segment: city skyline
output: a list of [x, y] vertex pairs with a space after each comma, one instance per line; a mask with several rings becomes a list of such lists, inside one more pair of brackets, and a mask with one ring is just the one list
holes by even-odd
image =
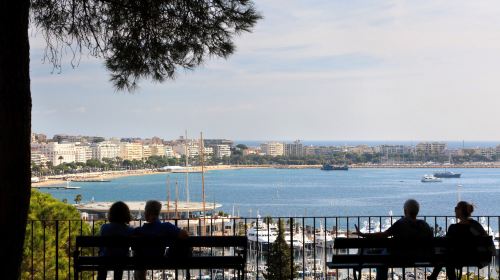
[[304, 3], [297, 1], [261, 1], [256, 1], [256, 7], [264, 16], [251, 34], [244, 34], [236, 40], [237, 52], [226, 60], [210, 60], [202, 67], [193, 71], [181, 71], [175, 80], [159, 84], [141, 81], [139, 90], [134, 94], [116, 93], [108, 81], [109, 76], [100, 60], [82, 56], [77, 69], [71, 69], [67, 56], [61, 73], [51, 74], [52, 66], [41, 63], [44, 45], [39, 35], [31, 34], [31, 62], [33, 105], [33, 130], [53, 134], [59, 133], [130, 137], [159, 137], [174, 139], [187, 129], [191, 137], [197, 136], [201, 130], [209, 138], [248, 139], [300, 139], [352, 141], [420, 141], [428, 139], [443, 141], [494, 141], [500, 139], [500, 130], [494, 129], [500, 121], [500, 115], [496, 113], [496, 104], [500, 104], [498, 76], [500, 72], [500, 25], [496, 16], [500, 10], [500, 4], [493, 1], [470, 2], [466, 1], [443, 2], [433, 1], [404, 2], [388, 1], [368, 4], [358, 1], [317, 1]]

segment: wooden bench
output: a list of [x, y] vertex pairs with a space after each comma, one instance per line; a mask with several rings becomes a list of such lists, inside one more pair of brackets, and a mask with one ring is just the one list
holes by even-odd
[[[175, 240], [159, 237], [134, 237], [88, 236], [78, 236], [76, 239], [76, 249], [74, 253], [74, 271], [75, 279], [78, 279], [80, 272], [84, 271], [115, 270], [133, 270], [200, 269], [233, 269], [238, 272], [237, 276], [239, 280], [244, 276], [247, 252], [247, 236], [203, 236], [189, 237], [183, 241], [183, 246], [187, 246], [194, 249], [199, 248], [209, 248], [210, 253], [215, 251], [214, 248], [233, 248], [231, 255], [224, 255], [224, 250], [219, 250], [219, 255], [206, 254], [206, 255], [194, 253], [192, 256], [178, 257], [172, 256], [98, 256], [97, 252], [94, 248], [104, 247], [109, 248], [133, 248], [137, 250], [148, 250], [148, 248], [163, 248], [175, 246], [177, 244]], [[92, 250], [94, 255], [91, 254]]]
[[[489, 264], [494, 253], [488, 249], [492, 243], [492, 236], [464, 240], [441, 237], [437, 237], [428, 239], [416, 240], [409, 242], [392, 238], [336, 238], [334, 241], [334, 249], [338, 249], [334, 254], [331, 262], [327, 262], [327, 266], [331, 269], [353, 269], [355, 279], [361, 279], [361, 269], [366, 268], [389, 267], [395, 268], [418, 267], [434, 267], [438, 266], [443, 267], [449, 266], [458, 268], [467, 267], [477, 267], [481, 268]], [[459, 253], [454, 248], [461, 248], [462, 252], [466, 250], [465, 256]], [[461, 275], [461, 268], [459, 272]]]

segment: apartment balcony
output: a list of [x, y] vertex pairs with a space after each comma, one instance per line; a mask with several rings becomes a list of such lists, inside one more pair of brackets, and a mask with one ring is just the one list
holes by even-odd
[[[267, 257], [278, 234], [278, 224], [284, 224], [284, 237], [289, 245], [288, 252], [292, 256], [290, 266], [296, 268], [296, 279], [352, 279], [353, 270], [328, 269], [325, 263], [331, 260], [332, 255], [346, 253], [334, 248], [334, 238], [339, 237], [358, 238], [355, 232], [355, 225], [359, 225], [361, 232], [373, 232], [384, 231], [400, 217], [394, 216], [329, 216], [327, 217], [265, 217], [253, 218], [209, 217], [194, 219], [173, 219], [169, 221], [189, 231], [191, 235], [246, 235], [249, 240], [246, 270], [244, 275], [245, 279], [263, 279], [267, 269]], [[79, 235], [97, 235], [104, 220], [28, 220], [21, 279], [73, 279], [73, 267], [72, 253], [75, 248], [75, 237]], [[389, 274], [392, 279], [426, 279], [433, 268], [421, 268], [391, 269]], [[449, 225], [456, 222], [453, 216], [421, 216], [434, 230], [434, 236], [444, 236]], [[235, 279], [237, 274], [234, 270], [191, 270], [191, 279]], [[494, 258], [490, 266], [480, 269], [472, 267], [463, 270], [466, 274], [482, 277], [472, 279], [499, 279], [497, 262]], [[487, 216], [485, 217], [475, 217], [491, 235], [495, 237], [495, 244], [498, 251], [498, 234], [500, 230], [500, 216]], [[148, 271], [148, 279], [175, 279], [176, 271]], [[193, 247], [194, 253], [211, 255], [232, 254], [235, 252]], [[363, 279], [370, 279], [375, 276], [375, 270], [366, 269], [362, 271]], [[97, 272], [82, 272], [79, 279], [95, 279]], [[133, 272], [124, 271], [123, 279], [133, 279]], [[135, 227], [139, 226], [145, 221], [135, 220], [130, 223]], [[177, 271], [178, 279], [183, 279], [184, 271]], [[88, 251], [88, 255], [96, 255], [98, 250]], [[112, 279], [112, 273], [108, 272], [108, 279]], [[441, 275], [444, 279], [444, 271]]]

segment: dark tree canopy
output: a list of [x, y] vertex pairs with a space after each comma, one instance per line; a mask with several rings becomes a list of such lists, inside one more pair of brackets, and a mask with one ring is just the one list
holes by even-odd
[[213, 56], [226, 57], [234, 52], [233, 36], [243, 32], [249, 32], [260, 17], [250, 0], [73, 0], [31, 0], [31, 21], [43, 34], [47, 43], [46, 58], [57, 68], [61, 68], [61, 56], [66, 49], [70, 49], [74, 56], [73, 64], [84, 51], [92, 56], [104, 58], [107, 69], [111, 72], [111, 80], [118, 89], [133, 90], [141, 78], [148, 78], [159, 82], [174, 78], [177, 69], [192, 69], [202, 63], [208, 57]]
[[249, 31], [260, 17], [249, 0], [23, 0], [0, 1], [0, 99], [0, 129], [8, 133], [0, 133], [0, 151], [4, 157], [0, 167], [0, 228], [6, 228], [4, 240], [9, 240], [0, 251], [2, 262], [2, 279], [19, 279], [30, 194], [30, 153], [31, 125], [30, 54], [28, 30], [30, 26], [43, 35], [47, 44], [45, 58], [53, 64], [56, 69], [60, 69], [62, 58], [69, 50], [73, 57], [72, 64], [77, 65], [82, 54], [102, 58], [111, 74], [111, 80], [118, 89], [133, 90], [140, 79], [148, 78], [159, 82], [173, 78], [178, 69], [192, 69], [211, 56], [228, 57], [234, 50], [233, 37], [242, 32]]

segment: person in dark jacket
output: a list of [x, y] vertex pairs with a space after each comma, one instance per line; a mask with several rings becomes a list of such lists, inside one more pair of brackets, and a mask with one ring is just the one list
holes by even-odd
[[[162, 206], [160, 202], [155, 200], [150, 200], [146, 202], [145, 209], [145, 218], [147, 222], [134, 230], [134, 235], [139, 236], [154, 237], [163, 236], [179, 240], [185, 240], [188, 236], [188, 231], [179, 228], [173, 224], [168, 222], [161, 222], [159, 218]], [[164, 256], [166, 253], [166, 248], [157, 247], [159, 248], [144, 248], [139, 251], [134, 251], [135, 256]], [[146, 280], [146, 271], [142, 270], [136, 270], [134, 273], [134, 279], [141, 280]], [[173, 248], [168, 249], [172, 250]]]
[[[480, 223], [470, 217], [474, 210], [474, 206], [466, 201], [461, 201], [456, 204], [455, 210], [455, 215], [459, 222], [455, 224], [450, 225], [447, 232], [446, 237], [453, 238], [458, 238], [462, 240], [469, 238], [481, 236], [488, 236], [488, 235]], [[456, 280], [457, 278], [454, 267], [446, 267], [446, 273], [449, 280]], [[442, 268], [443, 267], [435, 267], [433, 271], [430, 276], [428, 276], [427, 280], [436, 280], [438, 275]], [[461, 248], [453, 248], [457, 253], [458, 256]]]
[[[123, 201], [118, 201], [113, 203], [108, 212], [108, 219], [109, 223], [102, 225], [100, 229], [100, 236], [130, 236], [133, 232], [133, 228], [128, 225], [131, 219], [131, 216], [129, 208]], [[129, 252], [128, 248], [106, 248], [104, 247], [99, 250], [99, 256], [128, 256]], [[107, 271], [103, 270], [99, 270], [97, 280], [105, 280], [107, 276]], [[123, 271], [121, 270], [114, 270], [114, 280], [122, 279]]]
[[[385, 238], [392, 237], [404, 240], [409, 240], [432, 238], [432, 229], [424, 220], [416, 219], [419, 211], [419, 203], [413, 199], [408, 199], [404, 205], [404, 217], [395, 222], [392, 226], [385, 231], [372, 233], [361, 233], [357, 225], [355, 226], [358, 236], [376, 238]], [[377, 267], [376, 280], [387, 280], [388, 276], [388, 267], [384, 266]]]

